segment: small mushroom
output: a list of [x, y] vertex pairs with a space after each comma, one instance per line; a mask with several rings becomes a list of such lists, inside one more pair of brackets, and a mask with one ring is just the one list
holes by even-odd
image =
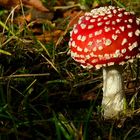
[[69, 44], [71, 57], [76, 61], [80, 63], [84, 68], [90, 68], [94, 67], [97, 69], [103, 68], [103, 97], [102, 101], [103, 115], [105, 119], [109, 119], [119, 117], [124, 109], [124, 98], [125, 100], [124, 91], [124, 85], [122, 75], [122, 65], [127, 61], [132, 61], [134, 58], [139, 57], [140, 51], [140, 20], [135, 16], [134, 12], [129, 12], [122, 8], [111, 6], [107, 6], [94, 9], [90, 12], [85, 13], [85, 15], [79, 18], [78, 23], [74, 26], [72, 31], [71, 31]]

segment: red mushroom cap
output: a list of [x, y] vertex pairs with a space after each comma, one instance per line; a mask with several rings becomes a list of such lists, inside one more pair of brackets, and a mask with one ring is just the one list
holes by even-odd
[[124, 9], [125, 8], [121, 8], [110, 6], [106, 7], [102, 7], [95, 9], [94, 8], [91, 12], [85, 13], [85, 15], [81, 17], [80, 18], [77, 24], [76, 24], [71, 32], [69, 44], [70, 48], [71, 56], [74, 60], [80, 63], [84, 67], [90, 68], [94, 66], [97, 68], [99, 68], [103, 66], [108, 66], [116, 64], [124, 64], [125, 61], [130, 60], [131, 60], [136, 57], [140, 54], [140, 19], [136, 18], [135, 14], [133, 12], [129, 12]]

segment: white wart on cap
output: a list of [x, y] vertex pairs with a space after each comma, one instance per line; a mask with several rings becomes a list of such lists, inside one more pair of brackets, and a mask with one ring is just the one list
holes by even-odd
[[124, 64], [125, 61], [130, 60], [140, 55], [140, 19], [136, 18], [136, 17], [133, 12], [129, 12], [124, 9], [125, 8], [121, 8], [110, 6], [107, 7], [102, 7], [94, 9], [90, 12], [86, 13], [85, 14], [84, 16], [80, 17], [78, 23], [76, 24], [71, 32], [69, 44], [71, 55], [72, 58], [76, 61], [80, 63], [84, 67], [89, 68], [94, 67], [99, 68], [103, 66], [108, 66], [116, 64], [120, 64], [120, 65]]

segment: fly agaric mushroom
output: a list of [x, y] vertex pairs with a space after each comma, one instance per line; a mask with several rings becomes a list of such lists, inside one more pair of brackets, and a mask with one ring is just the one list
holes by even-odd
[[74, 60], [80, 63], [85, 68], [90, 68], [95, 67], [96, 69], [103, 68], [103, 100], [102, 98], [103, 115], [105, 119], [109, 119], [118, 117], [122, 113], [124, 109], [124, 87], [122, 75], [122, 70], [121, 66], [127, 61], [133, 62], [132, 61], [134, 58], [139, 57], [140, 51], [140, 19], [136, 18], [134, 12], [129, 12], [122, 8], [111, 6], [105, 6], [107, 7], [102, 7], [94, 9], [90, 12], [85, 13], [85, 15], [79, 18], [78, 24], [74, 25], [72, 32], [71, 30], [69, 45], [71, 56]]

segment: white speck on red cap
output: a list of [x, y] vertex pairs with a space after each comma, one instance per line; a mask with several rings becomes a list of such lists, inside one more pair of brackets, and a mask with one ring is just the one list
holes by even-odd
[[88, 29], [90, 29], [94, 28], [94, 25], [88, 25]]
[[115, 32], [116, 34], [120, 34], [121, 33], [119, 29], [118, 28]]
[[112, 41], [109, 39], [105, 39], [104, 42], [105, 45], [107, 46], [111, 45]]
[[114, 11], [113, 9], [113, 13], [116, 14], [117, 12], [116, 8]]
[[138, 28], [135, 32], [135, 35], [138, 36], [140, 35], [140, 30]]
[[84, 48], [84, 52], [87, 53], [89, 50], [86, 48]]
[[72, 41], [71, 46], [74, 47], [75, 45], [75, 41]]
[[88, 46], [92, 46], [93, 45], [93, 41], [89, 41], [88, 44]]
[[83, 35], [81, 38], [81, 41], [84, 42], [85, 41], [87, 37]]
[[95, 66], [96, 69], [99, 69], [103, 66], [98, 64], [96, 65]]
[[98, 18], [97, 21], [101, 21], [101, 18]]
[[121, 19], [116, 19], [116, 22], [119, 23], [121, 22]]
[[97, 48], [95, 47], [93, 47], [92, 51], [95, 52], [96, 52]]
[[134, 48], [138, 47], [138, 42], [137, 41], [133, 43], [131, 43], [133, 44], [129, 46], [128, 48], [131, 52]]
[[93, 34], [91, 32], [89, 35], [89, 38], [92, 38], [93, 36]]
[[105, 26], [104, 28], [105, 32], [109, 32], [111, 29], [112, 28], [108, 27]]
[[120, 8], [111, 6], [104, 6], [106, 7], [102, 7], [94, 9], [90, 12], [85, 13], [85, 15], [81, 17], [80, 17], [78, 22], [74, 27], [70, 35], [70, 39], [69, 43], [71, 56], [74, 60], [80, 63], [85, 68], [90, 68], [95, 67], [98, 69], [102, 67], [103, 66], [108, 66], [116, 64], [124, 65], [123, 64], [130, 59], [134, 59], [136, 57], [140, 57], [140, 19], [135, 16], [134, 13], [126, 11], [124, 8]]
[[133, 23], [133, 19], [132, 20], [131, 18], [127, 20], [131, 23]]
[[132, 56], [127, 56], [126, 54], [125, 59], [130, 59], [131, 57]]
[[124, 15], [129, 15], [129, 12], [124, 12]]
[[92, 57], [94, 57], [95, 56], [93, 52], [91, 52], [90, 55]]
[[77, 48], [77, 52], [78, 51], [82, 52], [83, 49], [78, 46]]
[[103, 50], [103, 46], [99, 46], [98, 48], [99, 50]]
[[127, 27], [128, 28], [132, 28], [132, 25], [128, 24]]
[[107, 25], [111, 24], [110, 23], [110, 20], [109, 20], [104, 23]]
[[81, 40], [82, 36], [83, 35], [78, 35], [77, 38], [77, 40]]
[[85, 29], [86, 28], [86, 24], [83, 23], [79, 25], [82, 27], [80, 28]]
[[124, 38], [121, 44], [123, 46], [126, 42], [127, 44], [127, 39], [125, 38]]
[[114, 16], [111, 14], [107, 16], [110, 18]]
[[96, 41], [97, 43], [101, 43], [103, 41], [98, 39]]
[[104, 23], [102, 22], [97, 23], [98, 26], [100, 26]]
[[109, 61], [108, 66], [114, 65], [114, 62], [110, 62]]
[[131, 37], [133, 36], [133, 32], [128, 32], [128, 36]]
[[107, 20], [108, 18], [109, 17], [104, 17], [104, 20]]
[[91, 18], [88, 16], [84, 18], [87, 20], [89, 20]]
[[122, 54], [126, 53], [126, 49], [125, 48], [121, 50]]
[[120, 28], [122, 32], [125, 30], [125, 27], [123, 26], [118, 27]]
[[118, 63], [120, 64], [118, 65], [124, 65], [126, 63], [123, 61]]
[[110, 55], [108, 54], [104, 54], [104, 56], [107, 60], [110, 59]]
[[90, 19], [91, 24], [92, 23], [96, 21], [95, 19]]
[[119, 16], [117, 17], [122, 17], [124, 15], [121, 13], [117, 15]]
[[96, 31], [95, 32], [95, 36], [97, 36], [101, 34], [102, 34], [102, 30], [98, 30]]
[[117, 40], [118, 36], [119, 35], [112, 34], [112, 38], [113, 40]]
[[74, 29], [73, 31], [76, 35], [78, 33], [78, 29]]
[[114, 21], [112, 21], [112, 25], [115, 25], [117, 23]]
[[136, 24], [139, 25], [140, 25], [140, 19], [138, 17], [136, 20]]

